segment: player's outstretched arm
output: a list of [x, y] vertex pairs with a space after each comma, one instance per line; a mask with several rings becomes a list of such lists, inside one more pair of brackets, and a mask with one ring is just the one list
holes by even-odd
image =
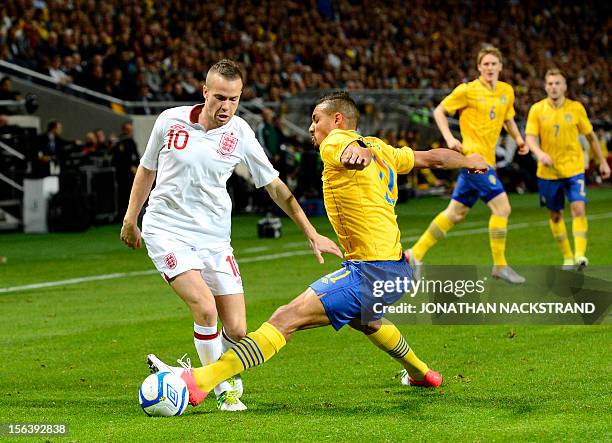
[[462, 145], [460, 141], [454, 137], [450, 129], [447, 115], [442, 105], [438, 105], [435, 109], [433, 113], [434, 119], [448, 147], [449, 148], [458, 152], [462, 152]]
[[450, 169], [466, 168], [477, 173], [485, 173], [489, 168], [483, 157], [478, 154], [472, 154], [465, 156], [459, 153], [449, 149], [434, 149], [427, 151], [414, 151], [415, 161], [415, 168]]
[[296, 224], [304, 233], [308, 240], [311, 248], [319, 263], [325, 263], [321, 253], [330, 253], [342, 258], [343, 256], [338, 246], [330, 239], [319, 234], [307, 218], [299, 204], [289, 189], [283, 181], [276, 177], [271, 183], [264, 187], [272, 199]]
[[120, 235], [121, 240], [129, 247], [133, 249], [141, 247], [141, 234], [137, 224], [139, 214], [151, 190], [156, 177], [156, 171], [145, 168], [142, 165], [138, 167], [132, 188], [129, 201], [128, 208], [124, 217]]
[[610, 168], [607, 162], [607, 160], [604, 156], [602, 150], [597, 137], [594, 132], [587, 134], [586, 136], [591, 148], [595, 153], [598, 157], [600, 162], [599, 170], [601, 175], [603, 179], [608, 179], [610, 176]]
[[526, 138], [526, 144], [531, 152], [535, 155], [538, 161], [539, 162], [548, 167], [551, 167], [553, 164], [552, 158], [545, 152], [540, 148], [538, 140], [536, 136], [527, 133]]

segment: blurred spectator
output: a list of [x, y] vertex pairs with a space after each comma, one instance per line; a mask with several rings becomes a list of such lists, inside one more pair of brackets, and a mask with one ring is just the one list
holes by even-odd
[[94, 132], [87, 132], [84, 141], [80, 145], [81, 149], [81, 153], [87, 155], [94, 154], [97, 149], [96, 136]]
[[30, 160], [32, 163], [32, 177], [39, 178], [59, 173], [59, 164], [63, 161], [65, 152], [64, 151], [69, 142], [61, 138], [63, 127], [62, 122], [55, 120], [51, 120], [47, 126], [47, 132], [38, 137], [35, 148], [35, 155]]
[[[599, 166], [600, 161], [598, 156], [589, 146], [588, 157], [588, 168], [586, 172], [587, 179], [589, 183], [594, 183], [601, 184], [603, 180], [600, 175]], [[612, 133], [606, 132], [603, 128], [599, 128], [596, 132], [597, 136], [603, 155], [612, 170], [612, 154], [609, 150]]]
[[62, 61], [60, 55], [54, 55], [51, 60], [48, 72], [48, 75], [59, 85], [64, 85], [72, 83], [73, 79], [65, 72], [62, 66]]
[[110, 150], [110, 144], [103, 129], [97, 127], [94, 131], [96, 147], [95, 152], [100, 155], [105, 155], [109, 154]]
[[280, 160], [280, 143], [281, 134], [274, 124], [274, 111], [269, 108], [264, 108], [261, 113], [262, 121], [256, 128], [256, 136], [259, 142], [264, 149], [268, 157], [275, 166]]
[[150, 115], [154, 114], [154, 111], [148, 103], [154, 100], [153, 94], [151, 93], [148, 84], [141, 84], [138, 89], [138, 92], [134, 100], [134, 101], [138, 103], [138, 107], [134, 110], [139, 114]]
[[115, 173], [117, 186], [118, 208], [118, 221], [121, 221], [126, 212], [129, 201], [130, 193], [133, 182], [139, 163], [139, 155], [137, 150], [137, 146], [133, 138], [133, 124], [130, 122], [125, 122], [122, 126], [118, 142], [113, 146], [111, 163], [115, 168]]
[[[14, 101], [22, 99], [20, 93], [12, 89], [12, 81], [10, 77], [5, 76], [0, 79], [0, 100]], [[17, 113], [16, 106], [0, 106], [0, 114], [11, 115]]]

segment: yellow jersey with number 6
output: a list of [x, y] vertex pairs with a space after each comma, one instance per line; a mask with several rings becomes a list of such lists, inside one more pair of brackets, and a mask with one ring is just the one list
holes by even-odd
[[515, 97], [513, 89], [509, 84], [501, 81], [497, 81], [495, 89], [490, 88], [483, 79], [478, 79], [458, 86], [440, 103], [445, 112], [451, 115], [458, 111], [460, 112], [459, 123], [462, 140], [463, 154], [479, 153], [490, 166], [495, 166], [495, 147], [505, 121], [515, 117], [514, 104]]
[[579, 134], [588, 134], [592, 132], [593, 128], [587, 116], [584, 106], [579, 102], [566, 98], [559, 107], [554, 107], [550, 100], [544, 99], [532, 105], [529, 111], [526, 129], [526, 134], [539, 137], [541, 149], [551, 157], [553, 164], [550, 168], [538, 162], [537, 177], [544, 179], [557, 179], [571, 177], [584, 172], [585, 167], [583, 150], [578, 138]]
[[[333, 129], [320, 145], [320, 153], [324, 166], [322, 178], [325, 208], [329, 219], [345, 252], [345, 259], [364, 261], [399, 260], [402, 255], [402, 247], [400, 243], [400, 233], [394, 208], [398, 197], [397, 174], [408, 174], [414, 166], [414, 152], [409, 147], [397, 148], [388, 145], [376, 137], [363, 137], [355, 131]], [[367, 167], [360, 171], [345, 169], [340, 160], [343, 150], [351, 143], [360, 139], [373, 154], [373, 160]]]

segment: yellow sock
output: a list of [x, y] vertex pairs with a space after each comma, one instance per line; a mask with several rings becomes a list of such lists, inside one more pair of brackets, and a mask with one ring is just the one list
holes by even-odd
[[455, 225], [447, 216], [443, 211], [436, 216], [427, 229], [412, 248], [412, 253], [416, 260], [421, 261], [429, 249], [435, 245], [437, 241], [445, 237], [446, 233]]
[[573, 218], [572, 223], [572, 228], [574, 240], [575, 254], [576, 257], [582, 257], [586, 255], [587, 244], [587, 240], [588, 224], [586, 216], [582, 216]]
[[217, 362], [203, 367], [194, 369], [194, 376], [198, 385], [204, 392], [208, 392], [221, 382], [252, 367], [263, 364], [279, 351], [287, 343], [281, 332], [269, 323], [266, 322], [261, 325], [259, 329], [249, 334], [221, 356]]
[[549, 224], [554, 238], [557, 243], [559, 248], [563, 255], [564, 259], [572, 259], [573, 256], [570, 243], [568, 238], [565, 223], [562, 217], [558, 222], [554, 222], [553, 219], [549, 219]]
[[489, 222], [489, 231], [490, 243], [494, 266], [506, 266], [507, 264], [505, 256], [505, 249], [507, 233], [507, 225], [508, 221], [507, 217], [503, 217], [495, 215], [491, 215]]
[[386, 352], [392, 357], [401, 363], [413, 379], [418, 380], [422, 380], [425, 375], [429, 370], [428, 366], [418, 358], [414, 352], [412, 351], [402, 335], [395, 325], [384, 319], [383, 324], [379, 330], [367, 336], [377, 347]]

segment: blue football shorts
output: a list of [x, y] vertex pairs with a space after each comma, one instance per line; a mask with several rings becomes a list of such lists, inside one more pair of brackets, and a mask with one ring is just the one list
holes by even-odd
[[452, 199], [457, 201], [471, 208], [480, 197], [485, 204], [495, 197], [505, 192], [502, 184], [493, 168], [491, 168], [484, 174], [469, 174], [467, 169], [461, 169], [459, 175], [457, 182], [452, 195]]
[[378, 319], [384, 317], [383, 307], [391, 305], [401, 298], [411, 286], [412, 276], [412, 270], [403, 257], [397, 261], [344, 261], [340, 269], [325, 276], [312, 283], [310, 287], [319, 295], [329, 319], [334, 329], [339, 330], [346, 324], [355, 319], [361, 319], [362, 325]]
[[585, 175], [582, 173], [571, 177], [553, 180], [550, 180], [538, 178], [538, 185], [540, 204], [541, 207], [546, 207], [552, 211], [559, 211], [564, 208], [565, 196], [569, 202], [582, 201], [587, 202], [585, 183]]

